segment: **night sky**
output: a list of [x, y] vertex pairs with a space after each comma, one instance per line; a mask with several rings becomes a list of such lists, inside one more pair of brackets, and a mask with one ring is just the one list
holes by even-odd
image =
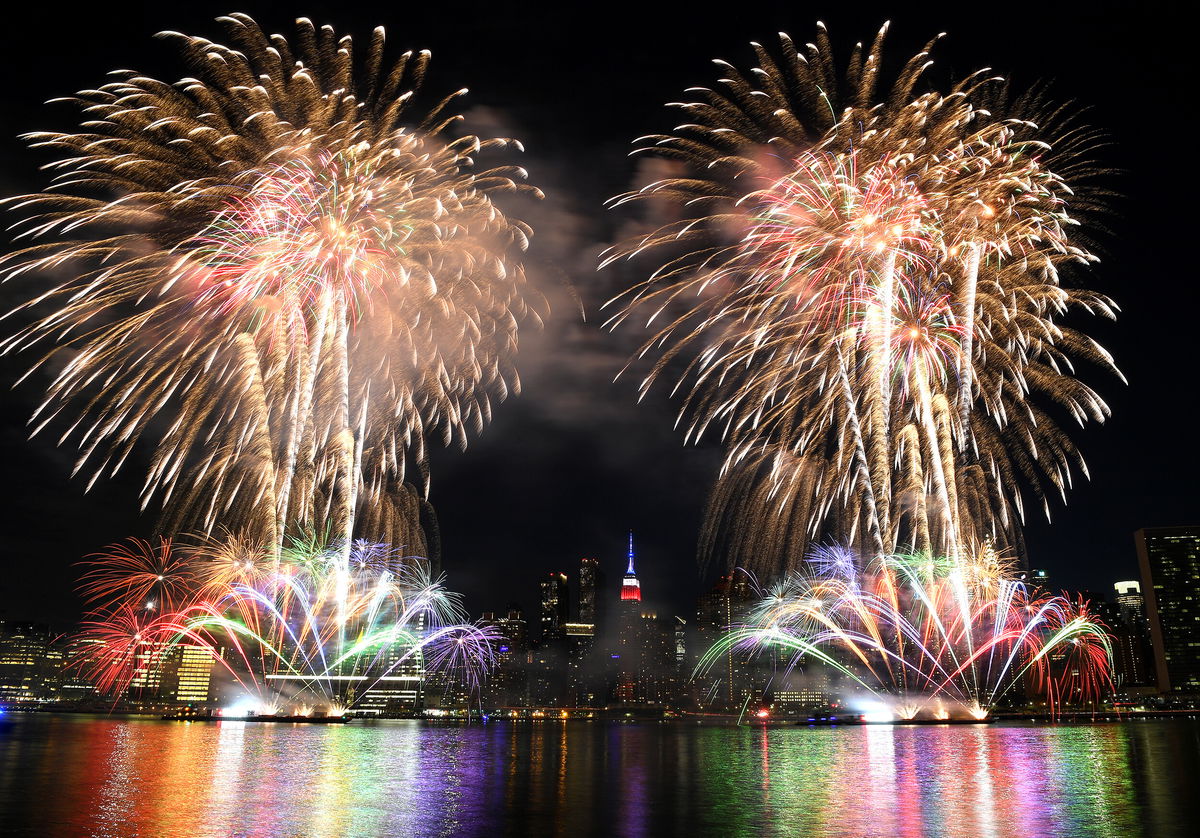
[[[643, 591], [665, 610], [689, 617], [702, 582], [694, 551], [705, 498], [720, 459], [716, 446], [685, 447], [673, 426], [675, 408], [660, 391], [636, 405], [633, 377], [611, 383], [640, 335], [602, 332], [599, 306], [628, 280], [595, 271], [596, 253], [617, 236], [623, 217], [602, 209], [602, 201], [632, 185], [637, 165], [626, 156], [634, 137], [671, 128], [679, 115], [663, 106], [691, 86], [715, 84], [717, 56], [747, 70], [754, 63], [749, 41], [773, 42], [780, 29], [805, 42], [822, 19], [843, 56], [890, 18], [893, 23], [885, 53], [894, 63], [906, 59], [936, 33], [945, 31], [930, 78], [940, 84], [986, 65], [1024, 86], [1050, 80], [1057, 99], [1075, 99], [1112, 138], [1103, 163], [1118, 170], [1110, 186], [1120, 194], [1096, 239], [1102, 263], [1082, 280], [1114, 297], [1124, 310], [1119, 322], [1078, 322], [1113, 352], [1130, 385], [1091, 369], [1082, 372], [1114, 409], [1111, 422], [1076, 435], [1093, 477], [1078, 481], [1066, 507], [1055, 505], [1053, 524], [1035, 516], [1026, 529], [1030, 564], [1049, 568], [1059, 586], [1110, 590], [1113, 581], [1137, 576], [1132, 534], [1139, 527], [1197, 523], [1196, 349], [1197, 279], [1194, 261], [1195, 152], [1186, 124], [1195, 118], [1194, 57], [1181, 11], [1154, 4], [954, 4], [728, 3], [726, 14], [700, 13], [701, 4], [578, 4], [579, 20], [567, 14], [573, 4], [490, 4], [249, 3], [238, 6], [268, 30], [291, 36], [293, 17], [303, 14], [364, 41], [377, 23], [386, 26], [393, 50], [432, 49], [429, 91], [472, 90], [462, 102], [474, 130], [518, 136], [528, 149], [521, 162], [549, 197], [525, 215], [536, 229], [528, 270], [552, 301], [553, 315], [542, 332], [525, 332], [519, 362], [525, 393], [499, 406], [494, 423], [467, 448], [435, 453], [431, 499], [440, 519], [447, 586], [464, 593], [469, 611], [500, 610], [512, 599], [534, 608], [538, 577], [553, 569], [573, 573], [584, 554], [601, 558], [615, 591], [628, 529], [636, 531]], [[50, 438], [27, 441], [25, 424], [45, 379], [7, 390], [37, 356], [0, 359], [4, 485], [0, 618], [71, 622], [78, 614], [72, 563], [109, 542], [153, 531], [154, 511], [138, 517], [138, 468], [83, 493], [86, 479], [69, 477], [75, 452]], [[172, 82], [189, 71], [171, 47], [151, 37], [163, 28], [222, 39], [215, 17], [236, 7], [207, 2], [133, 4], [114, 2], [71, 11], [59, 3], [35, 3], [7, 13], [0, 44], [5, 90], [0, 115], [0, 194], [39, 189], [43, 158], [15, 139], [23, 131], [70, 128], [77, 111], [44, 101], [101, 83], [110, 69], [129, 68]], [[7, 310], [22, 292], [0, 288], [0, 308]]]

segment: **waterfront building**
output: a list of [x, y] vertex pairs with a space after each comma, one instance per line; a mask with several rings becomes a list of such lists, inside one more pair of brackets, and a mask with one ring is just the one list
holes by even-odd
[[480, 624], [492, 627], [500, 637], [496, 650], [496, 664], [484, 688], [483, 702], [486, 708], [515, 707], [527, 706], [528, 700], [527, 658], [528, 650], [527, 625], [520, 607], [510, 603], [504, 616], [498, 618], [494, 612], [485, 612]]
[[[364, 671], [356, 669], [350, 676], [344, 695], [346, 705], [353, 704], [356, 710], [382, 715], [405, 716], [415, 713], [424, 706], [427, 686], [430, 695], [441, 695], [446, 685], [440, 682], [427, 685], [429, 674], [426, 670], [424, 653], [404, 643], [390, 644], [382, 660], [372, 660]], [[424, 615], [418, 618], [415, 628], [418, 635], [423, 635], [426, 627]]]
[[565, 626], [568, 667], [568, 704], [579, 707], [593, 707], [602, 705], [606, 697], [604, 668], [598, 641], [608, 626], [608, 597], [605, 587], [606, 577], [597, 558], [585, 557], [580, 560], [578, 579], [578, 608], [575, 622]]
[[826, 683], [802, 681], [798, 684], [774, 692], [770, 706], [771, 714], [775, 716], [793, 716], [817, 713], [827, 713], [836, 711], [840, 707], [840, 702], [830, 686]]
[[465, 715], [473, 705], [475, 697], [472, 693], [470, 684], [463, 672], [452, 669], [427, 672], [423, 680], [421, 706], [426, 715]]
[[[746, 620], [749, 611], [757, 599], [749, 578], [745, 573], [736, 570], [731, 574], [720, 576], [711, 589], [699, 597], [690, 660], [692, 666], [734, 626]], [[747, 652], [740, 653], [729, 650], [693, 681], [693, 698], [700, 707], [710, 710], [733, 711], [741, 707], [748, 698], [759, 696], [768, 679], [762, 674], [763, 664]]]
[[61, 638], [57, 645], [62, 645], [64, 661], [59, 690], [60, 700], [65, 703], [78, 705], [98, 698], [98, 691], [85, 670], [76, 663], [87, 658], [89, 648], [104, 644], [101, 639], [82, 637], [76, 635]]
[[133, 659], [134, 671], [127, 690], [132, 694], [140, 698], [158, 697], [163, 682], [164, 658], [172, 645], [166, 641], [143, 641], [136, 644]]
[[651, 704], [671, 705], [678, 703], [684, 683], [677, 655], [677, 628], [679, 619], [671, 617], [659, 617], [655, 612], [643, 610], [642, 617], [641, 661], [638, 682], [635, 692], [635, 701]]
[[540, 639], [528, 647], [526, 661], [528, 700], [535, 706], [564, 706], [568, 700], [567, 694], [568, 676], [566, 627], [570, 620], [569, 578], [566, 573], [552, 572], [539, 583], [540, 602], [539, 617]]
[[1118, 602], [1107, 602], [1093, 595], [1089, 604], [1090, 609], [1107, 627], [1112, 649], [1112, 675], [1117, 697], [1121, 699], [1153, 690], [1148, 689], [1154, 682], [1152, 667], [1153, 658], [1144, 621], [1137, 618], [1135, 613]]
[[1200, 527], [1141, 528], [1135, 534], [1146, 614], [1149, 624], [1155, 662], [1156, 684], [1160, 692], [1200, 694]]
[[211, 690], [213, 670], [217, 662], [208, 648], [192, 644], [178, 644], [166, 655], [163, 664], [163, 696], [180, 704], [208, 703], [216, 698]]
[[565, 624], [565, 635], [567, 659], [567, 688], [566, 705], [578, 707], [594, 706], [600, 698], [600, 684], [591, 665], [594, 657], [597, 626], [593, 623], [574, 622]]
[[1124, 693], [1154, 691], [1143, 689], [1153, 686], [1157, 680], [1151, 664], [1153, 657], [1150, 644], [1141, 628], [1121, 624], [1111, 628], [1113, 654], [1114, 680], [1119, 690]]
[[25, 623], [0, 623], [0, 703], [44, 703], [58, 700], [65, 655], [48, 626]]
[[526, 662], [528, 685], [528, 703], [536, 707], [560, 707], [567, 706], [570, 700], [568, 694], [568, 664], [565, 637], [541, 642], [532, 646], [527, 653]]

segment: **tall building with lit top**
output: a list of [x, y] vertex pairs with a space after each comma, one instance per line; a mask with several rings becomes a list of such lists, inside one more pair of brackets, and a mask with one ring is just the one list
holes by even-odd
[[540, 584], [541, 601], [540, 616], [540, 625], [542, 642], [561, 638], [565, 636], [565, 627], [569, 619], [569, 588], [567, 574], [552, 571]]
[[639, 691], [638, 683], [642, 668], [643, 647], [642, 640], [642, 615], [640, 582], [636, 574], [633, 535], [630, 531], [626, 571], [623, 576], [617, 605], [615, 647], [610, 658], [615, 674], [612, 692], [615, 700], [620, 703], [629, 703], [635, 700]]
[[664, 705], [677, 703], [679, 689], [679, 666], [677, 658], [677, 619], [661, 618], [642, 601], [642, 591], [636, 571], [633, 537], [630, 532], [626, 571], [623, 576], [616, 608], [616, 645], [610, 657], [614, 672], [611, 684], [611, 698], [619, 704]]
[[1135, 533], [1147, 619], [1149, 623], [1154, 656], [1157, 687], [1162, 692], [1200, 694], [1200, 527], [1143, 528]]
[[1112, 653], [1112, 675], [1117, 702], [1130, 701], [1154, 691], [1153, 658], [1139, 584], [1135, 581], [1115, 583], [1115, 602], [1108, 602], [1095, 592], [1085, 596], [1090, 602], [1089, 607], [1107, 627]]
[[568, 651], [567, 628], [570, 618], [569, 578], [564, 572], [550, 572], [540, 583], [539, 640], [528, 649], [527, 662], [529, 702], [537, 706], [563, 706], [567, 701], [567, 662]]
[[1139, 582], [1134, 581], [1115, 582], [1114, 589], [1116, 594], [1115, 599], [1120, 611], [1123, 620], [1127, 623], [1132, 624], [1142, 621], [1145, 616], [1144, 600]]
[[632, 530], [629, 534], [628, 559], [628, 565], [622, 581], [621, 598], [622, 603], [641, 601], [641, 594], [640, 583], [637, 577], [634, 564], [635, 557]]
[[1038, 588], [1047, 592], [1050, 590], [1051, 580], [1049, 572], [1047, 570], [1039, 568], [1031, 568], [1021, 573], [1020, 578], [1029, 588]]

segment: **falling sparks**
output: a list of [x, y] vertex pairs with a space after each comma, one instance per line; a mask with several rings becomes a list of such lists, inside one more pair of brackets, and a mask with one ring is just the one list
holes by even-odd
[[[352, 709], [371, 687], [401, 671], [447, 671], [475, 691], [495, 661], [496, 638], [490, 630], [467, 623], [458, 598], [430, 576], [427, 562], [382, 545], [359, 540], [348, 547], [316, 537], [291, 541], [280, 554], [264, 561], [270, 547], [241, 538], [221, 536], [196, 547], [171, 546], [166, 540], [151, 550], [137, 540], [90, 559], [81, 589], [92, 607], [78, 638], [75, 664], [107, 695], [119, 696], [154, 679], [176, 646], [184, 645], [202, 650], [261, 706], [286, 707], [297, 715], [308, 715], [296, 708], [314, 706]], [[146, 587], [145, 568], [167, 562], [172, 570], [171, 598], [158, 610], [137, 606]]]
[[130, 72], [74, 98], [89, 118], [79, 133], [32, 133], [30, 143], [62, 154], [53, 191], [9, 200], [23, 216], [17, 227], [33, 243], [0, 261], [0, 274], [7, 282], [58, 280], [58, 285], [32, 290], [23, 310], [34, 320], [0, 343], [3, 353], [56, 343], [42, 364], [55, 371], [48, 396], [32, 421], [35, 433], [58, 419], [82, 452], [77, 467], [97, 478], [120, 469], [141, 439], [156, 446], [143, 497], [163, 504], [167, 531], [248, 527], [279, 550], [291, 533], [332, 521], [344, 545], [361, 532], [420, 547], [421, 487], [406, 481], [414, 463], [427, 484], [427, 439], [462, 445], [490, 419], [493, 403], [520, 389], [513, 361], [520, 322], [538, 319], [543, 299], [527, 285], [520, 260], [531, 230], [505, 214], [493, 200], [504, 193], [537, 193], [517, 167], [478, 169], [476, 159], [519, 143], [451, 134], [453, 93], [420, 114], [414, 105], [429, 59], [428, 52], [406, 53], [387, 66], [382, 28], [375, 31], [357, 79], [351, 41], [301, 18], [295, 43], [264, 33], [246, 16], [222, 17], [233, 47], [171, 32], [196, 76], [170, 85]]
[[725, 463], [711, 501], [701, 552], [766, 573], [796, 569], [812, 543], [833, 537], [876, 555], [908, 549], [954, 555], [965, 545], [988, 542], [1018, 550], [1027, 496], [1063, 495], [1083, 462], [1060, 421], [1104, 421], [1109, 409], [1097, 393], [1074, 377], [1075, 361], [1086, 360], [1119, 375], [1107, 351], [1062, 321], [1074, 308], [1112, 318], [1117, 307], [1101, 294], [1059, 283], [1061, 268], [1095, 262], [1079, 238], [1079, 212], [1096, 208], [1088, 188], [1096, 134], [1032, 94], [1010, 102], [1003, 81], [978, 73], [943, 93], [916, 93], [933, 42], [904, 66], [890, 90], [878, 89], [884, 29], [869, 50], [858, 50], [841, 80], [823, 26], [816, 42], [799, 49], [783, 34], [782, 60], [755, 43], [759, 65], [748, 77], [724, 61], [721, 91], [698, 89], [698, 100], [681, 104], [689, 118], [672, 133], [643, 138], [637, 153], [667, 157], [678, 170], [612, 202], [671, 208], [669, 221], [610, 249], [602, 264], [657, 262], [647, 277], [614, 300], [610, 327], [636, 321], [651, 333], [638, 357], [658, 355], [641, 387], [674, 378], [688, 440], [716, 434], [725, 442]]
[[899, 717], [947, 719], [956, 714], [985, 719], [996, 704], [1010, 692], [1040, 694], [1056, 709], [1065, 701], [1095, 704], [1111, 691], [1112, 649], [1105, 625], [1089, 613], [1086, 604], [1032, 590], [1011, 578], [1010, 568], [988, 548], [960, 558], [934, 556], [928, 553], [880, 555], [863, 566], [848, 548], [817, 547], [808, 567], [771, 588], [744, 625], [737, 626], [707, 651], [697, 668], [702, 672], [731, 650], [748, 653], [781, 652], [787, 669], [825, 670], [841, 679], [846, 695], [866, 694], [887, 706]]

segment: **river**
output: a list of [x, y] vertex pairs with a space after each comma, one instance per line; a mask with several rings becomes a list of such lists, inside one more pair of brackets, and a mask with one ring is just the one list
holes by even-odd
[[412, 721], [315, 725], [173, 722], [61, 715], [11, 714], [0, 728], [0, 836], [198, 838], [205, 836], [542, 836], [1059, 836], [1190, 836], [1200, 821], [1200, 722], [1181, 720], [1062, 726], [1008, 724], [911, 727], [863, 726], [836, 728], [750, 727], [572, 722], [506, 722], [455, 728]]

